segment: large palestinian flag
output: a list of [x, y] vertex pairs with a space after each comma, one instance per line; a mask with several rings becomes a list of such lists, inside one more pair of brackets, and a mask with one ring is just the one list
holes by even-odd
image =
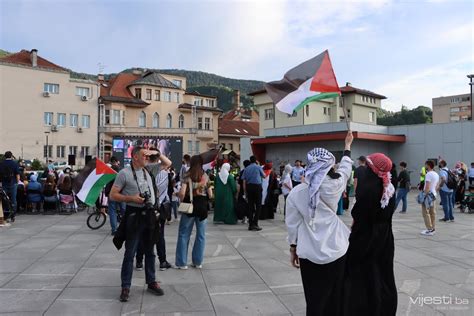
[[311, 102], [323, 99], [332, 98], [340, 95], [340, 90], [333, 70], [328, 51], [327, 50], [317, 56], [295, 67], [287, 72], [282, 80], [266, 83], [265, 88], [268, 94], [278, 109], [284, 113], [292, 114]]
[[220, 150], [218, 149], [212, 149], [208, 151], [200, 154], [203, 160], [203, 170], [206, 171], [215, 167], [217, 160], [218, 155]]
[[86, 204], [90, 206], [93, 206], [98, 198], [102, 190], [106, 184], [115, 179], [117, 173], [112, 168], [108, 167], [105, 163], [98, 159], [94, 158], [81, 171], [74, 180], [73, 189], [79, 199]]

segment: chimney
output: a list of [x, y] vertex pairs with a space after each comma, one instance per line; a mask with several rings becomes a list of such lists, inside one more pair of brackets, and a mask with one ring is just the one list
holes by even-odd
[[352, 85], [350, 82], [346, 82], [346, 86], [349, 87], [353, 86]]
[[32, 65], [32, 67], [36, 67], [38, 66], [37, 61], [37, 54], [38, 50], [36, 49], [32, 49], [30, 53], [30, 58]]
[[234, 92], [233, 101], [233, 109], [234, 107], [237, 111], [240, 107], [240, 90], [237, 90], [237, 89], [232, 92]]
[[98, 74], [98, 81], [104, 81], [105, 79], [104, 74]]
[[135, 75], [142, 75], [143, 73], [141, 69], [140, 68], [136, 68], [132, 70], [132, 73]]

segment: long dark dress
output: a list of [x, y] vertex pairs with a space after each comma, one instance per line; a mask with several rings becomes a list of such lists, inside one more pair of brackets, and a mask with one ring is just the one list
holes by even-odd
[[272, 171], [269, 176], [269, 181], [268, 186], [267, 193], [259, 218], [261, 220], [270, 219], [274, 219], [274, 214], [277, 208], [279, 195], [275, 193], [278, 189], [278, 180], [275, 172]]
[[395, 197], [391, 198], [389, 204], [382, 210], [380, 203], [383, 190], [382, 181], [370, 168], [366, 168], [364, 181], [357, 185], [358, 195], [357, 200], [352, 210], [354, 222], [349, 240], [349, 248], [347, 254], [346, 275], [344, 292], [344, 303], [345, 315], [355, 316], [359, 315], [364, 316], [377, 315], [390, 316], [396, 314], [397, 304], [397, 289], [395, 283], [393, 266], [394, 254], [394, 239], [392, 231], [392, 219], [395, 203]]

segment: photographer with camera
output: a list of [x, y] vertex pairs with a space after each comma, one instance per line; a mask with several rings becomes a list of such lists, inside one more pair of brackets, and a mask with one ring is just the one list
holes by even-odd
[[130, 166], [123, 169], [119, 172], [111, 189], [110, 196], [112, 200], [126, 203], [126, 209], [124, 221], [121, 225], [125, 225], [125, 250], [121, 273], [121, 285], [122, 289], [120, 297], [120, 301], [124, 302], [128, 301], [133, 271], [133, 262], [139, 243], [142, 243], [145, 256], [145, 276], [149, 291], [156, 295], [164, 295], [163, 291], [155, 280], [155, 262], [154, 245], [159, 234], [156, 230], [158, 229], [156, 210], [156, 194], [152, 176], [145, 168], [149, 151], [138, 146], [133, 148], [132, 153], [132, 162]]

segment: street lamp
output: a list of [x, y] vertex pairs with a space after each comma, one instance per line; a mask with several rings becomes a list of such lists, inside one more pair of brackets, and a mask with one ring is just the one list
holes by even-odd
[[471, 75], [467, 75], [467, 79], [468, 77], [470, 80], [470, 84], [469, 82], [470, 88], [470, 97], [471, 115], [471, 121], [474, 120], [474, 116], [473, 99], [473, 82], [474, 74], [469, 74]]
[[45, 131], [46, 139], [45, 155], [46, 157], [46, 165], [48, 165], [49, 151], [48, 140], [50, 131], [49, 133], [49, 131]]

